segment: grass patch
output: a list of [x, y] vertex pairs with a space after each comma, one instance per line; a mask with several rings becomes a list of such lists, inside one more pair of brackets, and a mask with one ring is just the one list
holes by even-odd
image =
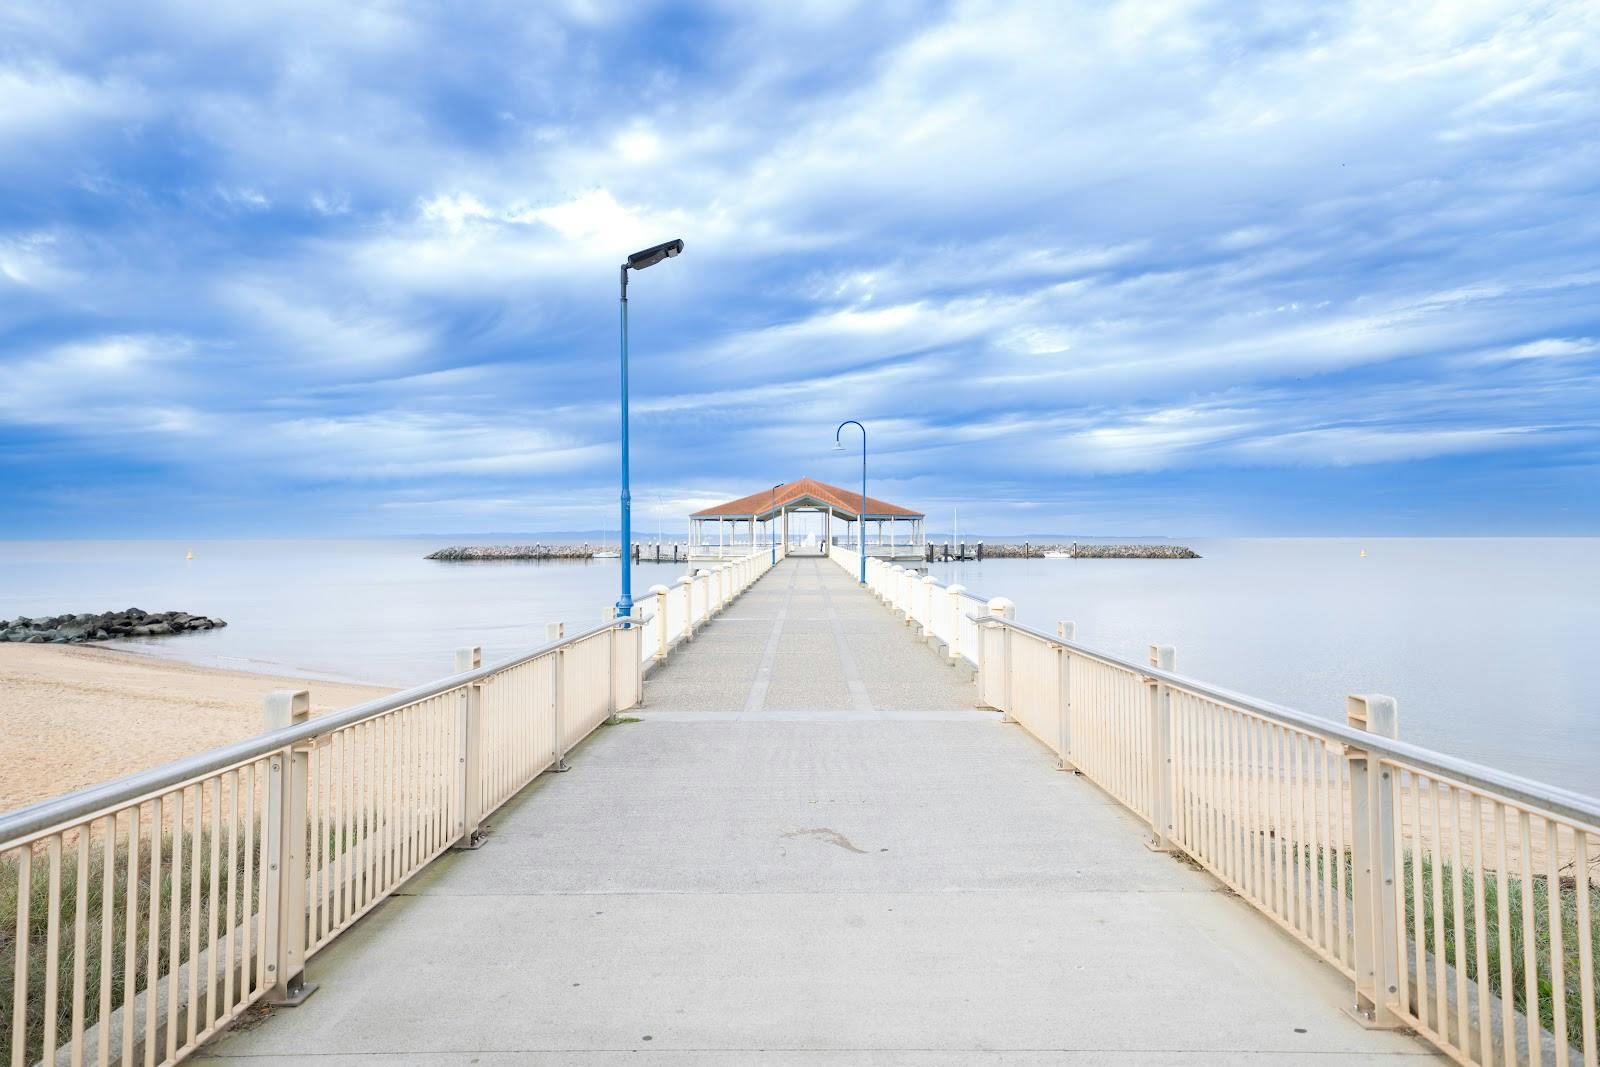
[[[72, 1001], [78, 963], [75, 953], [77, 896], [80, 877], [85, 884], [84, 1028], [94, 1027], [102, 1013], [101, 982], [109, 967], [109, 994], [105, 1006], [114, 1011], [123, 1006], [130, 980], [135, 997], [148, 991], [150, 982], [150, 910], [152, 886], [160, 886], [160, 910], [157, 922], [154, 973], [160, 982], [190, 959], [190, 928], [198, 907], [200, 952], [209, 950], [213, 920], [218, 936], [217, 983], [222, 996], [228, 927], [228, 833], [225, 827], [218, 836], [218, 899], [214, 916], [210, 901], [212, 833], [204, 831], [197, 840], [189, 831], [164, 833], [161, 838], [161, 864], [154, 882], [151, 877], [151, 839], [141, 838], [134, 877], [137, 888], [134, 939], [128, 944], [128, 845], [120, 841], [113, 851], [110, 897], [106, 897], [104, 840], [91, 841], [86, 868], [80, 872], [75, 841], [63, 849], [58, 899], [56, 1042], [66, 1045], [72, 1034]], [[50, 886], [48, 853], [39, 849], [31, 858], [28, 895], [25, 1062], [34, 1063], [47, 1056], [44, 1047]], [[242, 932], [237, 929], [250, 919], [252, 953], [258, 949], [262, 843], [258, 827], [248, 854], [241, 822], [233, 868], [234, 959], [236, 967], [243, 949]], [[20, 896], [18, 851], [0, 857], [0, 1003], [13, 1005]], [[355, 833], [330, 833], [323, 858], [341, 855], [357, 845]], [[11, 1012], [7, 1012], [0, 1038], [0, 1063], [11, 1063], [14, 1037]], [[175, 886], [182, 889], [175, 960], [171, 943], [171, 917]], [[173, 865], [173, 849], [181, 835], [182, 865]], [[198, 899], [190, 896], [196, 865], [200, 883]], [[198, 979], [202, 993], [209, 985], [209, 965]], [[109, 908], [111, 923], [109, 943], [104, 938], [104, 919]], [[180, 1025], [187, 1027], [187, 1008], [180, 1011]], [[142, 1012], [134, 1031], [143, 1035]]]
[[[1560, 877], [1554, 891], [1559, 897], [1561, 930], [1553, 932], [1550, 925], [1550, 878], [1536, 875], [1526, 887], [1520, 877], [1505, 877], [1493, 872], [1483, 873], [1485, 975], [1479, 973], [1475, 906], [1478, 889], [1471, 869], [1458, 871], [1425, 855], [1419, 863], [1409, 854], [1405, 864], [1406, 920], [1408, 931], [1418, 931], [1414, 892], [1421, 878], [1422, 912], [1420, 930], [1424, 952], [1432, 953], [1436, 929], [1443, 939], [1445, 962], [1465, 971], [1470, 980], [1487, 983], [1493, 994], [1510, 998], [1520, 1013], [1528, 1014], [1524, 929], [1525, 917], [1531, 920], [1535, 959], [1534, 988], [1539, 1004], [1538, 1017], [1541, 1028], [1554, 1033], [1556, 991], [1550, 948], [1559, 935], [1564, 980], [1560, 994], [1565, 1007], [1565, 1037], [1573, 1044], [1582, 1048], [1583, 1008], [1579, 974], [1581, 943], [1587, 937], [1592, 959], [1600, 960], [1600, 895], [1591, 889], [1591, 912], [1585, 929], [1579, 923], [1576, 877]], [[1456, 942], [1455, 879], [1459, 878], [1462, 898], [1462, 943]], [[1509, 934], [1503, 940], [1497, 925], [1501, 894], [1506, 894]], [[1501, 989], [1501, 961], [1509, 957], [1512, 990]], [[1450, 981], [1446, 975], [1429, 973], [1429, 999], [1436, 997], [1437, 981]], [[1437, 913], [1432, 900], [1437, 879], [1441, 900]], [[1600, 1017], [1600, 996], [1597, 992], [1594, 1009]]]

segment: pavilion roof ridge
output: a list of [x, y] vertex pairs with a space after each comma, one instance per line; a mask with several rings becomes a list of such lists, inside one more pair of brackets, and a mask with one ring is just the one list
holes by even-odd
[[[699, 519], [764, 517], [793, 504], [809, 499], [843, 515], [853, 516], [863, 511], [861, 493], [822, 482], [808, 476], [695, 512], [689, 517]], [[866, 498], [864, 511], [868, 518], [925, 518], [924, 513], [876, 498], [869, 494]]]

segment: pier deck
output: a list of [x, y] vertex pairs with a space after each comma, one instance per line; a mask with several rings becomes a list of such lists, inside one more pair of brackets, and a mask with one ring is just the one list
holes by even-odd
[[739, 1064], [1207, 1063], [1387, 1063], [1433, 1055], [1411, 1037], [1363, 1030], [1341, 1012], [1350, 986], [1191, 866], [1145, 849], [1140, 824], [1089, 783], [1066, 772], [1021, 729], [973, 706], [973, 687], [910, 636], [905, 626], [827, 559], [790, 559], [769, 574], [648, 679], [639, 720], [603, 729], [573, 754], [571, 773], [543, 776], [497, 815], [481, 850], [447, 855], [311, 962], [308, 976], [321, 987], [305, 1004], [219, 1038], [199, 1055], [264, 1063], [593, 1064], [640, 1062]]

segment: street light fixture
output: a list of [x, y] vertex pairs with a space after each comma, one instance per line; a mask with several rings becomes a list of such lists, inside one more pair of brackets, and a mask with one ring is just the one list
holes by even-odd
[[616, 607], [619, 618], [631, 617], [633, 608], [631, 593], [631, 502], [629, 472], [628, 308], [627, 291], [629, 270], [643, 270], [663, 260], [681, 254], [684, 244], [680, 238], [631, 254], [620, 268], [620, 313], [621, 489], [620, 493], [621, 529], [621, 592]]
[[855, 425], [860, 429], [862, 437], [862, 483], [860, 507], [858, 515], [858, 528], [859, 584], [866, 585], [865, 572], [864, 520], [866, 504], [867, 466], [867, 433], [864, 425], [855, 420], [845, 420], [836, 429], [836, 439], [835, 450], [844, 450], [840, 436], [845, 425]]

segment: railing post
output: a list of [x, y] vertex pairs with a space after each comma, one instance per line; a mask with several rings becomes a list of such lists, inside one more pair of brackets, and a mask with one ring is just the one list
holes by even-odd
[[[263, 901], [266, 982], [272, 987], [267, 999], [274, 1005], [289, 1006], [301, 1004], [317, 987], [306, 984], [304, 973], [307, 929], [307, 793], [310, 743], [302, 743], [283, 749], [270, 758], [268, 770], [265, 847], [266, 885]], [[264, 701], [263, 727], [267, 733], [306, 721], [310, 710], [309, 690], [269, 692]]]
[[712, 612], [711, 594], [712, 590], [711, 578], [709, 569], [701, 568], [696, 575], [697, 583], [703, 587], [701, 599], [703, 611], [697, 618], [703, 623], [709, 620]]
[[654, 654], [654, 659], [658, 662], [665, 660], [667, 655], [669, 618], [667, 612], [669, 590], [665, 585], [657, 584], [650, 587], [650, 592], [656, 597], [656, 606], [655, 617], [658, 623], [658, 634], [657, 647]]
[[[1058, 661], [1058, 770], [1075, 770], [1072, 758], [1072, 739], [1071, 722], [1073, 710], [1071, 695], [1071, 671], [1072, 657], [1070, 649], [1063, 646], [1056, 646]], [[1074, 622], [1058, 620], [1057, 635], [1065, 641], [1076, 641], [1076, 627]]]
[[[618, 720], [618, 702], [616, 694], [617, 668], [616, 658], [617, 644], [617, 627], [613, 626], [607, 630], [606, 642], [607, 656], [607, 715], [604, 725], [616, 725]], [[616, 607], [609, 608], [613, 621], [617, 618]]]
[[[1397, 876], [1394, 843], [1395, 786], [1392, 768], [1379, 760], [1375, 773], [1368, 751], [1350, 746], [1346, 751], [1350, 769], [1352, 821], [1352, 900], [1355, 958], [1355, 1002], [1350, 1013], [1364, 1026], [1375, 1029], [1397, 1029], [1403, 1025], [1390, 1005], [1402, 996], [1396, 948], [1399, 924], [1395, 888]], [[1351, 727], [1392, 739], [1398, 737], [1397, 702], [1391, 697], [1374, 694], [1347, 697], [1347, 720]]]
[[[564, 758], [565, 750], [566, 654], [564, 646], [554, 653], [552, 663], [552, 680], [551, 684], [554, 758], [551, 770], [555, 772], [564, 772], [570, 769]], [[547, 623], [547, 634], [551, 640], [559, 640], [564, 637], [564, 623]]]
[[[1011, 642], [1011, 629], [1000, 625], [1000, 655], [998, 664], [985, 664], [996, 672], [1000, 679], [1000, 708], [1003, 722], [1011, 723], [1016, 721], [1011, 712], [1011, 675], [1012, 671]], [[1008, 598], [998, 597], [990, 600], [987, 605], [989, 614], [1001, 620], [1010, 621], [1015, 617], [1014, 604]], [[986, 695], [989, 691], [989, 683], [986, 679], [980, 689]]]
[[[482, 712], [482, 682], [475, 682], [463, 688], [459, 697], [457, 730], [461, 746], [458, 756], [460, 776], [457, 792], [458, 809], [461, 813], [458, 838], [452, 848], [458, 850], [470, 850], [480, 847], [483, 839], [480, 830], [482, 811], [481, 788]], [[454, 673], [459, 674], [474, 670], [482, 665], [482, 649], [478, 646], [459, 648], [455, 654]]]
[[966, 588], [958, 584], [953, 584], [947, 588], [951, 626], [949, 645], [949, 657], [952, 662], [958, 661], [962, 658], [960, 648], [960, 638], [962, 626], [961, 612], [960, 608], [962, 595]]
[[692, 640], [694, 632], [694, 625], [695, 621], [693, 604], [695, 578], [691, 575], [683, 575], [678, 580], [678, 585], [683, 589], [685, 597], [685, 627], [684, 634], [686, 640]]
[[[1173, 830], [1172, 810], [1171, 689], [1165, 682], [1147, 678], [1149, 695], [1149, 733], [1150, 745], [1148, 775], [1150, 792], [1149, 801], [1151, 832], [1148, 847], [1154, 851], [1171, 851], [1170, 836]], [[1149, 646], [1149, 662], [1152, 667], [1169, 672], [1175, 671], [1175, 649], [1171, 645]]]
[[925, 638], [932, 635], [935, 630], [933, 618], [934, 588], [937, 584], [937, 579], [930, 574], [925, 576], [921, 579], [922, 597], [924, 608], [924, 615], [920, 623], [921, 627], [921, 635]]

